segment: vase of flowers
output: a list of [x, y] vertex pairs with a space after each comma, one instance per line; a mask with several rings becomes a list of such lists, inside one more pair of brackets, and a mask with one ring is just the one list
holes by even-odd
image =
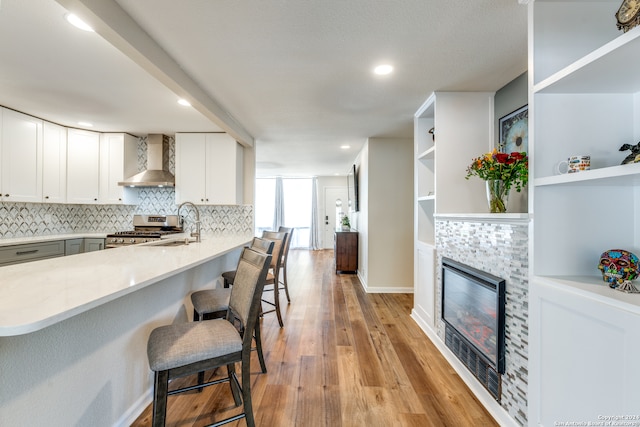
[[494, 149], [493, 151], [476, 158], [472, 162], [467, 168], [467, 174], [465, 178], [468, 179], [472, 176], [477, 176], [486, 181], [487, 189], [487, 199], [491, 213], [502, 213], [507, 212], [509, 191], [514, 187], [519, 193], [528, 181], [528, 158], [525, 152], [502, 153]]

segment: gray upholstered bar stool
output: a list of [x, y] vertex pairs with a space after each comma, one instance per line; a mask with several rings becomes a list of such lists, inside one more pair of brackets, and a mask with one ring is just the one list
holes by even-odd
[[[228, 310], [226, 319], [220, 319], [176, 324], [159, 327], [153, 330], [148, 341], [147, 351], [150, 367], [154, 372], [153, 427], [165, 426], [168, 395], [198, 389], [202, 387], [229, 381], [236, 406], [243, 405], [243, 413], [214, 424], [218, 425], [245, 417], [247, 425], [253, 427], [254, 421], [251, 398], [250, 360], [251, 354], [252, 334], [239, 332], [233, 322], [239, 321], [243, 331], [253, 331], [260, 312], [261, 297], [268, 269], [271, 262], [271, 255], [257, 252], [245, 247], [239, 261], [234, 286], [231, 290]], [[169, 391], [168, 386], [170, 380], [223, 366], [226, 365], [228, 376], [222, 379]], [[235, 366], [236, 362], [241, 362], [242, 387], [236, 375]]]
[[[231, 289], [227, 286], [222, 288], [210, 289], [195, 292], [191, 294], [191, 300], [194, 307], [194, 321], [198, 321], [208, 319], [224, 317], [227, 311]], [[271, 254], [273, 245], [271, 241], [260, 238], [254, 237], [249, 247], [253, 250], [263, 253]], [[223, 275], [227, 274], [226, 271]]]
[[[273, 302], [263, 299], [261, 301], [274, 307], [272, 310], [263, 311], [262, 315], [275, 311], [280, 327], [284, 326], [281, 314], [279, 299], [279, 281], [280, 267], [287, 233], [283, 232], [264, 231], [261, 238], [274, 241], [273, 256], [269, 272], [266, 279], [264, 292], [274, 292]], [[222, 274], [224, 281], [224, 287], [226, 288], [233, 285], [235, 275], [235, 271], [229, 271]], [[265, 288], [271, 284], [274, 287]]]
[[283, 286], [284, 291], [285, 289], [285, 294], [289, 303], [291, 301], [288, 288], [287, 271], [288, 254], [293, 234], [294, 228], [291, 228], [280, 226], [278, 230], [280, 232], [286, 232], [287, 234], [280, 267], [282, 271], [282, 276], [279, 277], [280, 281], [279, 281]]
[[[198, 291], [191, 294], [191, 302], [193, 305], [193, 320], [196, 321], [211, 317], [219, 316], [225, 309], [226, 296], [225, 292], [229, 292], [228, 288], [234, 284], [236, 271], [227, 271], [221, 274], [224, 280], [224, 289], [209, 289], [202, 291]], [[252, 244], [261, 244], [260, 241], [273, 242], [273, 257], [271, 260], [271, 265], [265, 281], [265, 286], [272, 284], [277, 283], [277, 276], [273, 273], [279, 270], [278, 266], [274, 265], [274, 260], [278, 261], [282, 256], [283, 242], [287, 236], [286, 233], [279, 233], [271, 231], [266, 231], [262, 233], [262, 239], [254, 238]], [[256, 343], [256, 349], [262, 372], [267, 374], [267, 365], [264, 359], [264, 354], [262, 350], [262, 341], [260, 329], [260, 322], [257, 321], [253, 333]], [[279, 294], [277, 288], [274, 292], [274, 303], [269, 301], [261, 300], [268, 304], [275, 304], [275, 309], [281, 328], [283, 325], [280, 313]], [[260, 313], [269, 313], [273, 310]]]
[[[225, 286], [228, 287], [197, 291], [191, 294], [191, 299], [194, 310], [194, 321], [199, 321], [208, 319], [224, 317], [227, 312], [231, 290], [225, 278]], [[261, 339], [260, 322], [257, 321], [253, 333], [255, 340], [258, 357], [262, 372], [266, 374], [267, 370], [262, 349]], [[251, 243], [250, 248], [256, 251], [270, 254], [275, 245], [273, 241], [255, 237]], [[222, 273], [224, 278], [225, 274], [228, 278], [231, 274], [234, 280], [236, 271]], [[204, 375], [200, 375], [199, 381], [202, 382]]]

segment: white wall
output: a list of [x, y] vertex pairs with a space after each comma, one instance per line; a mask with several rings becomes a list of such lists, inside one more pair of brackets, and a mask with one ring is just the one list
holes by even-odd
[[404, 139], [370, 138], [360, 154], [358, 160], [360, 187], [360, 211], [357, 215], [357, 228], [360, 233], [359, 275], [367, 292], [413, 292], [413, 139]]

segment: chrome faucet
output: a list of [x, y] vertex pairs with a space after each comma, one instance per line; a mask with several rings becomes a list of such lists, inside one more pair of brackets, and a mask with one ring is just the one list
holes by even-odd
[[191, 202], [188, 201], [181, 203], [178, 208], [177, 215], [180, 216], [180, 212], [181, 208], [185, 205], [189, 205], [193, 207], [196, 213], [196, 232], [194, 233], [190, 233], [190, 236], [196, 238], [196, 242], [200, 242], [201, 240], [200, 221], [200, 215], [198, 207], [194, 204]]

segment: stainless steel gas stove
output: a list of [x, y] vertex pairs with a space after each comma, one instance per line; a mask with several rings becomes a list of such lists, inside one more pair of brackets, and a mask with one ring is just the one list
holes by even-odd
[[115, 232], [106, 236], [106, 248], [114, 248], [148, 242], [159, 240], [164, 236], [171, 234], [182, 233], [182, 219], [177, 215], [140, 215], [136, 214], [133, 218], [134, 230]]

